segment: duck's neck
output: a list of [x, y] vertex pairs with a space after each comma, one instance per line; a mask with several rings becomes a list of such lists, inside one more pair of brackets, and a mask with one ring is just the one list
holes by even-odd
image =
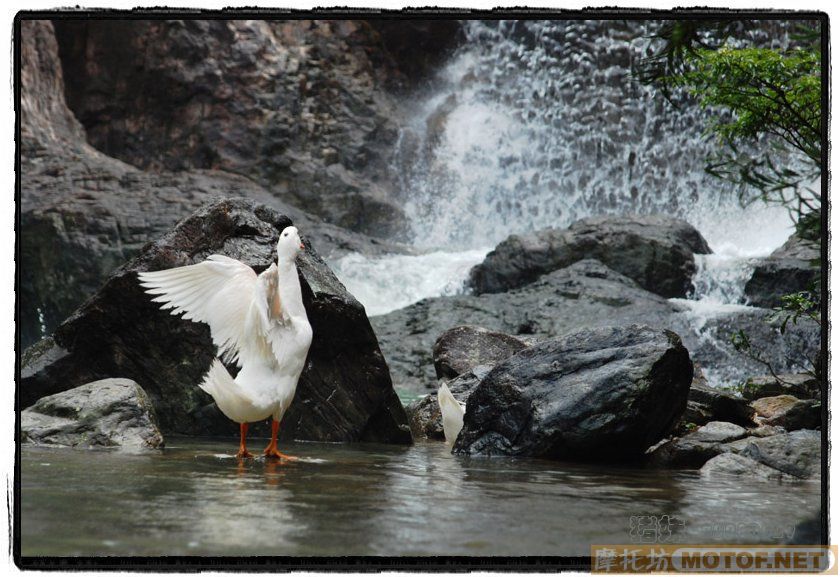
[[278, 290], [281, 302], [287, 313], [291, 317], [301, 317], [306, 318], [306, 312], [303, 304], [301, 287], [296, 265], [294, 260], [279, 258], [277, 270], [278, 279]]

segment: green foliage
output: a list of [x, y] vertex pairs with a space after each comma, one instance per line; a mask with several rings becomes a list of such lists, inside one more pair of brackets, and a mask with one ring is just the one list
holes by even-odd
[[[709, 174], [737, 184], [741, 202], [748, 203], [757, 200], [780, 204], [788, 208], [804, 233], [813, 238], [820, 237], [821, 194], [809, 187], [821, 175], [821, 138], [822, 130], [820, 32], [812, 29], [801, 29], [791, 35], [792, 47], [786, 51], [756, 47], [734, 48], [729, 41], [756, 25], [753, 21], [679, 21], [665, 23], [654, 36], [661, 48], [637, 66], [634, 74], [643, 82], [658, 86], [672, 103], [676, 92], [689, 97], [716, 115], [708, 129], [720, 139], [721, 151], [706, 162]], [[753, 146], [744, 151], [744, 143], [765, 142], [766, 152], [757, 155]]]
[[711, 127], [725, 142], [733, 142], [740, 138], [755, 139], [765, 133], [771, 134], [803, 153], [817, 166], [821, 161], [820, 140], [821, 111], [820, 102], [820, 56], [816, 51], [797, 48], [784, 53], [776, 50], [759, 48], [735, 49], [724, 47], [717, 50], [700, 50], [690, 57], [691, 67], [680, 76], [672, 79], [674, 83], [688, 88], [689, 93], [697, 97], [703, 107], [727, 107], [733, 115], [721, 116]]
[[804, 317], [819, 323], [820, 321], [820, 301], [817, 290], [816, 282], [813, 282], [809, 291], [802, 291], [782, 296], [782, 305], [778, 307], [774, 308], [774, 313], [770, 318], [771, 322], [779, 322], [780, 333], [784, 334], [789, 323], [796, 324], [799, 319]]

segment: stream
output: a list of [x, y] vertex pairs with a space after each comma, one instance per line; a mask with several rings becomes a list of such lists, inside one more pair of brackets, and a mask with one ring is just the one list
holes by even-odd
[[[798, 524], [816, 518], [820, 505], [820, 483], [813, 481], [790, 485], [733, 478], [705, 479], [696, 471], [662, 471], [528, 459], [454, 457], [442, 443], [422, 442], [410, 447], [369, 444], [296, 443], [282, 448], [300, 460], [286, 463], [234, 459], [236, 440], [171, 438], [163, 452], [129, 454], [106, 450], [71, 450], [24, 446], [22, 456], [22, 553], [26, 556], [162, 556], [169, 555], [232, 556], [332, 556], [355, 555], [392, 556], [523, 556], [532, 555], [589, 556], [590, 544], [633, 543], [639, 518], [668, 516], [660, 526], [660, 539], [675, 543], [755, 543], [807, 541], [814, 534]], [[262, 440], [252, 439], [252, 450], [261, 446]]]

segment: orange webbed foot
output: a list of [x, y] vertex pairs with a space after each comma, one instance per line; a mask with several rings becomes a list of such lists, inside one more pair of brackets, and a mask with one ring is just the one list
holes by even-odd
[[236, 455], [237, 458], [242, 459], [249, 458], [253, 458], [253, 454], [243, 448], [244, 449], [240, 449]]
[[299, 458], [293, 456], [287, 455], [281, 452], [275, 447], [270, 446], [265, 449], [263, 453], [266, 458], [274, 458], [282, 460], [290, 461], [294, 461]]

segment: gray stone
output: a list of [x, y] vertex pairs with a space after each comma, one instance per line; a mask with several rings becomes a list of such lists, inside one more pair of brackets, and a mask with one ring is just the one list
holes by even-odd
[[433, 358], [437, 378], [452, 379], [478, 365], [493, 365], [526, 347], [523, 341], [513, 336], [479, 327], [473, 326], [459, 326], [446, 331], [437, 339], [433, 347]]
[[805, 430], [794, 431], [794, 432], [753, 439], [744, 449], [741, 454], [767, 466], [797, 478], [803, 479], [816, 477], [820, 475], [822, 454], [821, 435], [819, 431]]
[[783, 295], [809, 290], [811, 286], [819, 277], [820, 244], [799, 237], [794, 233], [783, 246], [777, 249], [768, 257], [759, 263], [745, 287], [745, 293], [751, 305], [769, 308], [779, 306]]
[[664, 297], [684, 297], [691, 292], [691, 279], [696, 269], [693, 254], [709, 254], [711, 250], [699, 232], [685, 221], [665, 216], [626, 215], [593, 217], [577, 221], [567, 229], [547, 229], [526, 235], [513, 235], [501, 243], [483, 261], [471, 270], [469, 284], [477, 294], [500, 292], [523, 286], [552, 271], [566, 267], [582, 259], [591, 258], [599, 260], [612, 269], [634, 280], [645, 289]]
[[749, 432], [742, 427], [731, 423], [713, 421], [682, 437], [672, 439], [665, 443], [659, 445], [648, 453], [646, 460], [649, 465], [658, 467], [681, 468], [699, 468], [710, 459], [722, 453], [740, 449], [741, 447], [732, 447], [730, 443], [746, 438]]
[[583, 330], [532, 346], [501, 362], [484, 377], [468, 399], [463, 428], [452, 451], [461, 454], [527, 455], [561, 459], [613, 459], [630, 460], [640, 457], [647, 448], [667, 434], [684, 411], [693, 372], [692, 363], [678, 336], [668, 331], [640, 325]]
[[158, 428], [154, 409], [148, 396], [138, 384], [129, 379], [109, 378], [83, 385], [58, 394], [45, 397], [21, 413], [21, 439], [23, 443], [80, 447], [119, 447], [132, 450], [162, 448], [165, 442]]
[[748, 457], [735, 453], [722, 453], [712, 458], [705, 463], [700, 470], [701, 475], [709, 477], [716, 477], [720, 475], [732, 475], [767, 480], [795, 480], [795, 478], [785, 474], [780, 471], [762, 464]]

